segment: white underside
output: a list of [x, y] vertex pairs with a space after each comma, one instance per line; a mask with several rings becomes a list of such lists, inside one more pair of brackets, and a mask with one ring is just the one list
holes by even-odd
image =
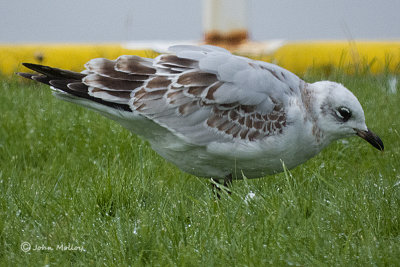
[[242, 179], [243, 175], [248, 178], [256, 178], [283, 171], [283, 163], [290, 169], [306, 161], [317, 154], [324, 147], [316, 144], [311, 132], [312, 124], [304, 121], [300, 111], [292, 110], [292, 114], [288, 114], [288, 122], [293, 125], [286, 128], [283, 134], [275, 136], [270, 136], [258, 141], [234, 140], [227, 142], [212, 142], [206, 145], [195, 145], [173, 133], [169, 130], [142, 116], [135, 112], [128, 112], [114, 109], [88, 100], [76, 98], [60, 92], [54, 93], [58, 98], [93, 109], [105, 116], [116, 121], [132, 132], [147, 140], [155, 151], [164, 158], [177, 166], [184, 171], [200, 177], [213, 178], [222, 178], [230, 174], [236, 179]]

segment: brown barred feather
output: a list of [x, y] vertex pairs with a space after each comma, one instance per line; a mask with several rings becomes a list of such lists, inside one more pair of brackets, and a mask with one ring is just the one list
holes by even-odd
[[224, 121], [224, 122], [220, 124], [217, 128], [218, 130], [223, 132], [229, 129], [233, 124], [231, 121], [227, 120]]
[[[274, 110], [268, 114], [261, 114], [256, 111], [256, 106], [246, 105], [238, 105], [235, 103], [230, 104], [220, 105], [214, 105], [212, 111], [213, 113], [207, 121], [207, 125], [235, 138], [237, 137], [246, 140], [255, 141], [274, 134], [281, 134], [286, 124], [286, 115], [282, 109], [278, 112]], [[269, 120], [270, 117], [277, 118], [274, 120]], [[267, 120], [263, 119], [267, 117]]]
[[264, 125], [265, 122], [263, 121], [258, 121], [258, 120], [253, 123], [254, 128], [258, 129], [262, 129]]
[[95, 87], [107, 90], [120, 91], [131, 91], [143, 85], [143, 82], [139, 81], [132, 81], [116, 79], [111, 78], [102, 76], [97, 74], [90, 74], [83, 79], [83, 83], [89, 86]]
[[194, 112], [200, 108], [198, 104], [198, 101], [194, 101], [192, 102], [186, 103], [180, 106], [179, 106], [178, 110], [181, 115], [186, 116]]
[[235, 110], [231, 110], [229, 113], [229, 118], [234, 121], [236, 121], [239, 115]]
[[194, 72], [190, 72], [184, 73], [183, 74], [179, 76], [177, 83], [182, 85], [191, 86], [207, 86], [214, 83], [218, 81], [216, 75], [209, 73], [198, 71]]
[[142, 74], [149, 75], [154, 74], [156, 73], [156, 69], [152, 67], [149, 67], [149, 62], [144, 60], [143, 58], [136, 56], [122, 56], [122, 57], [117, 58], [115, 68], [116, 70], [132, 74]]
[[168, 77], [162, 76], [157, 76], [153, 78], [147, 83], [146, 88], [152, 89], [155, 88], [166, 88], [171, 84], [171, 80], [168, 79]]
[[213, 113], [207, 120], [207, 125], [212, 128], [215, 128], [219, 126], [220, 122], [220, 121], [222, 117], [218, 114]]
[[200, 97], [203, 92], [207, 87], [205, 86], [197, 86], [193, 87], [189, 87], [188, 91], [186, 92], [189, 94], [196, 97]]
[[137, 74], [132, 74], [116, 70], [115, 68], [116, 62], [108, 59], [100, 58], [102, 59], [97, 59], [90, 61], [85, 65], [88, 70], [102, 76], [108, 77], [116, 79], [120, 79], [132, 81], [144, 81], [150, 77], [149, 75]]
[[252, 130], [248, 135], [248, 137], [249, 141], [253, 141], [261, 137], [263, 137], [263, 136], [260, 132], [256, 130]]
[[198, 62], [190, 59], [180, 58], [175, 55], [163, 55], [165, 56], [161, 56], [159, 62], [164, 65], [169, 64], [167, 65], [174, 66], [175, 66], [187, 68], [197, 68], [198, 66]]
[[209, 88], [206, 96], [206, 99], [211, 100], [215, 100], [214, 95], [215, 91], [224, 83], [221, 82], [217, 82]]
[[242, 130], [240, 132], [240, 138], [242, 139], [246, 139], [247, 135], [247, 134], [249, 131], [249, 129], [247, 128], [242, 128]]
[[[139, 101], [143, 102], [151, 100], [159, 99], [163, 98], [163, 97], [167, 91], [166, 89], [159, 90], [147, 91], [142, 89], [137, 92], [135, 94], [135, 101]], [[143, 92], [142, 90], [143, 90], [145, 91]]]
[[250, 116], [246, 116], [245, 120], [245, 124], [247, 128], [252, 128], [253, 126], [253, 122]]

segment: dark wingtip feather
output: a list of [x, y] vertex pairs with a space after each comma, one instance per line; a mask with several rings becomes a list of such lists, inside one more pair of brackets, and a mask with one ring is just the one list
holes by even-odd
[[42, 70], [50, 70], [50, 68], [46, 66], [38, 64], [30, 63], [22, 63], [23, 66], [31, 70], [41, 73], [46, 74], [42, 72], [44, 71]]
[[50, 78], [48, 76], [44, 75], [40, 75], [36, 74], [26, 73], [16, 72], [16, 74], [24, 78], [25, 78], [36, 81], [49, 85]]
[[24, 73], [15, 73], [25, 78], [31, 79], [39, 82], [47, 84], [65, 92], [71, 95], [81, 98], [87, 99], [113, 108], [120, 109], [126, 111], [132, 111], [132, 109], [126, 104], [115, 103], [106, 101], [102, 99], [93, 97], [89, 95], [88, 96], [87, 85], [83, 84], [81, 81], [86, 75], [82, 73], [75, 72], [31, 63], [22, 63], [22, 65], [32, 70], [37, 72], [36, 74]]
[[73, 79], [80, 80], [86, 76], [86, 75], [81, 73], [72, 71], [55, 68], [38, 64], [28, 63], [22, 63], [23, 66], [44, 75], [54, 78], [61, 79], [59, 78]]
[[27, 73], [18, 72], [14, 73], [24, 78], [31, 79], [33, 79], [31, 78], [35, 75], [28, 73]]
[[48, 76], [42, 75], [34, 75], [30, 78], [33, 80], [49, 85], [50, 78]]
[[75, 91], [87, 93], [88, 89], [88, 86], [84, 84], [81, 82], [73, 82], [75, 83], [71, 83], [67, 84], [67, 87], [72, 90]]
[[34, 68], [36, 66], [43, 66], [39, 64], [28, 63], [24, 62], [23, 64], [22, 62], [22, 65], [30, 69]]

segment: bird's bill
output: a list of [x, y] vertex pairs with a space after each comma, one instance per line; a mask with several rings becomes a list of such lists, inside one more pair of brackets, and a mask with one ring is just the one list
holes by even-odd
[[368, 129], [366, 130], [368, 131], [362, 130], [360, 130], [356, 129], [356, 132], [358, 136], [359, 136], [368, 142], [373, 146], [379, 150], [383, 151], [384, 149], [384, 145], [382, 141], [378, 136]]

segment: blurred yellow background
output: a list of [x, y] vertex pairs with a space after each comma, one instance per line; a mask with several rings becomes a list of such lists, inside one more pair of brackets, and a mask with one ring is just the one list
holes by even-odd
[[[315, 41], [313, 42], [291, 42], [284, 44], [274, 51], [268, 54], [260, 54], [256, 56], [252, 55], [251, 57], [262, 60], [274, 63], [299, 75], [303, 74], [311, 68], [317, 67], [330, 69], [335, 67], [343, 69], [346, 71], [369, 70], [374, 74], [385, 72], [400, 73], [400, 41], [377, 42], [369, 41]], [[42, 64], [77, 71], [81, 71], [84, 69], [83, 65], [92, 58], [102, 57], [110, 59], [114, 59], [121, 55], [128, 54], [152, 58], [159, 54], [151, 49], [129, 49], [122, 45], [117, 43], [109, 43], [107, 44], [21, 44], [14, 45], [0, 44], [0, 74], [9, 75], [17, 71], [23, 71], [21, 63], [26, 62]], [[245, 54], [240, 54], [244, 56], [250, 56]]]

